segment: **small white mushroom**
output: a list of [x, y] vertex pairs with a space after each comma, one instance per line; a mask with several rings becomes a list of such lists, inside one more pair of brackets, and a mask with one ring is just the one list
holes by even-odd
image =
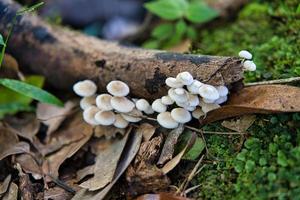
[[245, 50], [243, 50], [239, 52], [239, 56], [242, 58], [248, 59], [248, 60], [252, 59], [252, 55], [249, 51]]
[[184, 108], [184, 109], [192, 112], [193, 111], [196, 109], [196, 106], [186, 106], [182, 108]]
[[142, 120], [143, 119], [139, 117], [143, 116], [142, 112], [138, 110], [135, 107], [131, 112], [127, 113], [121, 113], [121, 115], [126, 121], [131, 122], [138, 122]]
[[[182, 94], [184, 95], [179, 95], [175, 93], [175, 90], [176, 89], [172, 88], [168, 90], [168, 96], [173, 100], [176, 102], [183, 103], [188, 101], [188, 97], [187, 93]], [[178, 87], [177, 89], [179, 89]]]
[[205, 114], [200, 107], [198, 107], [192, 112], [192, 116], [197, 119], [198, 119], [203, 116], [205, 116]]
[[165, 80], [166, 85], [172, 88], [180, 88], [184, 86], [184, 84], [176, 79], [177, 78], [170, 77]]
[[225, 86], [217, 86], [216, 89], [217, 89], [220, 96], [221, 97], [227, 96], [229, 92], [227, 87]]
[[203, 84], [199, 89], [199, 93], [201, 97], [208, 99], [214, 100], [218, 99], [220, 95], [219, 94], [218, 90], [213, 86], [207, 84]]
[[176, 105], [180, 107], [183, 107], [184, 108], [189, 106], [189, 102], [187, 101], [182, 103], [180, 102], [176, 102]]
[[115, 121], [115, 114], [111, 111], [100, 111], [95, 114], [95, 118], [96, 122], [97, 122], [101, 125], [106, 126], [112, 125]]
[[99, 125], [99, 124], [95, 119], [95, 117], [96, 113], [100, 111], [100, 109], [95, 106], [91, 106], [89, 107], [83, 111], [83, 116], [84, 122], [85, 120], [88, 124], [93, 125]]
[[171, 117], [176, 121], [179, 123], [186, 123], [190, 121], [191, 120], [191, 116], [190, 112], [186, 110], [183, 108], [174, 108], [171, 112]]
[[188, 97], [188, 102], [189, 106], [193, 106], [194, 107], [198, 105], [199, 105], [199, 97], [197, 95], [189, 94]]
[[112, 81], [108, 83], [106, 87], [108, 92], [114, 96], [121, 97], [127, 96], [129, 94], [130, 90], [127, 84], [121, 81], [115, 80], [116, 81]]
[[202, 101], [206, 103], [213, 103], [217, 100], [211, 99], [210, 99], [202, 98]]
[[106, 111], [112, 110], [114, 108], [111, 105], [111, 100], [112, 96], [108, 94], [100, 94], [102, 95], [98, 95], [96, 98], [96, 104], [99, 109]]
[[218, 104], [219, 104], [219, 105], [227, 101], [228, 97], [226, 96], [222, 96], [213, 103]]
[[171, 116], [171, 113], [169, 112], [163, 112], [157, 115], [157, 120], [160, 125], [165, 128], [169, 129], [173, 129], [178, 127], [179, 123], [174, 120]]
[[85, 97], [83, 97], [80, 101], [80, 105], [81, 109], [85, 110], [87, 108], [91, 106], [97, 105], [96, 104], [96, 97], [94, 94], [93, 96]]
[[178, 74], [176, 78], [177, 81], [181, 82], [185, 85], [191, 85], [193, 82], [193, 76], [188, 72], [182, 72]]
[[85, 97], [91, 96], [95, 94], [97, 90], [97, 86], [96, 85], [93, 81], [89, 80], [83, 80], [85, 81], [80, 81], [75, 84], [74, 83], [73, 89], [76, 94], [80, 96]]
[[136, 101], [136, 105], [135, 103], [137, 109], [141, 111], [145, 111], [149, 109], [150, 105], [148, 101], [144, 99], [138, 99], [140, 100]]
[[252, 61], [247, 60], [247, 62], [246, 60], [243, 64], [244, 69], [247, 71], [255, 71], [256, 69], [256, 64]]
[[162, 103], [161, 99], [156, 99], [152, 104], [152, 108], [154, 111], [159, 113], [164, 112], [167, 110], [167, 106]]
[[115, 117], [115, 121], [113, 125], [118, 128], [126, 128], [128, 126], [129, 122], [124, 119], [120, 114], [116, 114]]
[[150, 115], [154, 113], [154, 111], [151, 106], [145, 111], [144, 112], [149, 115]]
[[198, 94], [199, 90], [199, 88], [204, 84], [197, 80], [194, 80], [192, 84], [187, 86], [188, 91], [192, 94]]
[[221, 107], [220, 106], [220, 105], [213, 103], [206, 103], [202, 101], [200, 101], [200, 105], [202, 110], [205, 114], [208, 113], [208, 112]]
[[178, 88], [174, 89], [175, 94], [178, 95], [182, 95], [186, 94], [186, 90], [182, 88]]
[[166, 105], [172, 105], [174, 102], [173, 98], [172, 100], [167, 94], [165, 97], [164, 95], [161, 99], [162, 103]]
[[135, 104], [125, 97], [112, 97], [110, 102], [112, 107], [117, 111], [123, 113], [127, 113], [132, 111], [135, 106]]

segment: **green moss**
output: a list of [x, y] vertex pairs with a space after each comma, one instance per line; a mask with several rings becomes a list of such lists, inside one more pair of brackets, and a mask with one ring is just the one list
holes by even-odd
[[239, 14], [238, 18], [233, 23], [225, 24], [222, 26], [200, 32], [199, 42], [194, 44], [193, 52], [202, 54], [221, 55], [237, 55], [239, 50], [246, 49], [250, 51], [254, 54], [254, 60], [257, 65], [258, 69], [255, 73], [248, 73], [245, 81], [255, 81], [263, 79], [272, 79], [283, 78], [300, 75], [300, 38], [299, 34], [300, 26], [300, 13], [297, 14], [298, 0], [279, 0], [275, 1], [271, 0], [265, 1], [257, 0], [246, 6]]

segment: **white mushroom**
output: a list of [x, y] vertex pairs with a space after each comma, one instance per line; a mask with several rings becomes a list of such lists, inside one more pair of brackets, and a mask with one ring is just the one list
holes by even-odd
[[91, 106], [89, 107], [83, 111], [83, 116], [84, 122], [85, 120], [88, 124], [93, 125], [99, 125], [99, 124], [95, 119], [95, 117], [96, 113], [100, 111], [99, 108], [98, 108], [95, 106]]
[[112, 125], [115, 121], [115, 114], [111, 111], [100, 111], [95, 114], [95, 118], [96, 122], [100, 124], [100, 125], [107, 126]]
[[177, 78], [170, 77], [165, 80], [166, 85], [172, 88], [180, 88], [184, 86], [184, 84], [176, 79]]
[[183, 107], [184, 108], [189, 106], [189, 102], [187, 100], [186, 102], [180, 103], [181, 102], [176, 102], [176, 105], [180, 107]]
[[245, 50], [243, 50], [239, 52], [239, 56], [242, 58], [248, 59], [248, 60], [252, 59], [252, 55], [249, 51]]
[[174, 108], [171, 112], [171, 117], [176, 121], [179, 123], [186, 123], [190, 121], [191, 120], [191, 116], [190, 112], [186, 110], [183, 108]]
[[194, 111], [196, 108], [196, 106], [186, 106], [182, 108], [185, 108], [183, 109], [190, 111]]
[[229, 89], [225, 86], [217, 86], [216, 89], [217, 89], [220, 96], [221, 97], [227, 96], [229, 91], [227, 90]]
[[143, 116], [142, 112], [138, 110], [135, 107], [131, 112], [127, 113], [121, 113], [121, 115], [126, 121], [131, 122], [138, 122], [142, 120], [143, 119], [139, 117]]
[[244, 69], [247, 71], [255, 71], [256, 69], [256, 64], [252, 61], [247, 60], [247, 62], [246, 60], [243, 64]]
[[205, 114], [208, 113], [208, 112], [221, 107], [220, 106], [220, 105], [213, 103], [206, 103], [202, 101], [200, 101], [200, 105], [202, 110]]
[[174, 89], [175, 94], [178, 95], [182, 95], [186, 94], [186, 90], [182, 88], [178, 88]]
[[111, 106], [117, 111], [123, 113], [127, 113], [132, 111], [135, 106], [135, 104], [125, 97], [112, 97], [111, 100]]
[[152, 104], [152, 109], [157, 112], [159, 113], [164, 112], [167, 110], [167, 106], [162, 103], [161, 99], [156, 99]]
[[189, 106], [193, 106], [194, 107], [198, 105], [199, 105], [199, 97], [197, 95], [189, 94], [188, 97], [188, 102]]
[[[183, 103], [188, 101], [188, 97], [187, 93], [182, 94], [184, 95], [179, 95], [175, 93], [175, 89], [173, 88], [172, 88], [168, 90], [168, 96], [173, 100], [176, 102]], [[178, 87], [177, 89], [179, 89]]]
[[157, 115], [157, 120], [160, 125], [165, 128], [169, 129], [173, 129], [178, 127], [179, 123], [174, 120], [171, 116], [171, 113], [169, 112], [163, 112]]
[[222, 96], [213, 103], [217, 104], [221, 104], [227, 101], [228, 97], [226, 96]]
[[192, 84], [187, 86], [188, 91], [192, 94], [198, 94], [199, 90], [199, 88], [204, 84], [197, 80], [194, 80]]
[[128, 126], [129, 122], [124, 119], [120, 114], [116, 114], [115, 117], [115, 121], [113, 125], [118, 128], [126, 128]]
[[192, 116], [197, 119], [198, 119], [203, 116], [205, 116], [205, 114], [200, 107], [198, 107], [192, 112]]
[[114, 96], [121, 97], [123, 97], [128, 95], [130, 90], [127, 84], [121, 81], [115, 80], [116, 81], [112, 81], [108, 83], [106, 87], [108, 92]]
[[162, 103], [166, 105], [172, 105], [174, 102], [173, 98], [172, 100], [167, 94], [165, 97], [164, 95], [161, 99]]
[[214, 100], [218, 99], [220, 95], [219, 94], [218, 90], [213, 86], [205, 84], [203, 84], [199, 89], [199, 93], [201, 97], [208, 99]]
[[217, 100], [211, 99], [210, 99], [202, 98], [202, 101], [206, 103], [213, 103]]
[[178, 74], [176, 78], [177, 81], [181, 82], [185, 85], [191, 85], [193, 82], [193, 76], [188, 72], [182, 72]]
[[100, 94], [102, 95], [98, 95], [96, 99], [96, 104], [99, 109], [106, 111], [112, 110], [114, 108], [111, 105], [111, 100], [112, 96], [108, 94]]
[[91, 96], [95, 94], [97, 90], [97, 86], [96, 85], [93, 81], [89, 80], [83, 80], [85, 81], [80, 81], [75, 84], [74, 83], [73, 89], [76, 94], [80, 96], [85, 97]]
[[149, 109], [150, 105], [148, 101], [144, 99], [138, 99], [140, 100], [136, 101], [136, 108], [141, 111], [145, 111]]
[[83, 97], [80, 101], [80, 105], [81, 109], [85, 110], [87, 108], [91, 106], [94, 106], [96, 103], [96, 97], [94, 94], [93, 96], [85, 97]]
[[145, 111], [144, 112], [149, 115], [154, 113], [154, 111], [151, 106]]

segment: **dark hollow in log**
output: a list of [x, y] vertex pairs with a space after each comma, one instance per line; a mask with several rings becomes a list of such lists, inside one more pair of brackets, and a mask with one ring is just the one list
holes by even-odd
[[[46, 76], [49, 83], [56, 88], [65, 90], [70, 89], [75, 82], [80, 80], [87, 79], [93, 80], [98, 84], [100, 91], [104, 91], [106, 85], [109, 81], [117, 79], [125, 82], [131, 87], [131, 93], [135, 96], [151, 99], [159, 97], [165, 94], [167, 89], [164, 82], [166, 77], [175, 76], [180, 72], [184, 71], [188, 71], [198, 80], [214, 85], [223, 85], [232, 86], [233, 84], [241, 86], [243, 77], [241, 60], [234, 57], [226, 57], [195, 55], [172, 53], [163, 51], [147, 50], [122, 46], [116, 43], [104, 41], [73, 31], [61, 27], [51, 26], [36, 16], [27, 14], [17, 18], [17, 23], [10, 41], [8, 45], [8, 49], [16, 58], [22, 66], [26, 66], [32, 72]], [[0, 33], [7, 34], [8, 27], [17, 11], [20, 9], [20, 5], [10, 0], [0, 0]]]

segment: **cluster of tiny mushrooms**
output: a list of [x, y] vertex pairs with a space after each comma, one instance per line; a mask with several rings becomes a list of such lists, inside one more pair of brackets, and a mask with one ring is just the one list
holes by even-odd
[[[83, 119], [89, 124], [95, 126], [99, 125], [108, 126], [112, 125], [118, 128], [126, 128], [130, 123], [135, 123], [140, 121], [147, 116], [157, 114], [156, 118], [158, 123], [163, 127], [169, 129], [177, 128], [181, 124], [189, 123], [193, 117], [197, 119], [201, 117], [205, 117], [209, 111], [219, 108], [221, 104], [227, 101], [227, 97], [229, 92], [227, 86], [214, 86], [206, 84], [194, 79], [190, 73], [185, 71], [178, 74], [176, 78], [172, 77], [168, 77], [165, 81], [166, 85], [170, 88], [167, 95], [155, 100], [151, 104], [145, 99], [129, 98], [130, 89], [126, 83], [118, 80], [114, 80], [108, 83], [106, 87], [108, 93], [96, 94], [97, 90], [97, 86], [93, 81], [89, 80], [80, 81], [73, 85], [73, 89], [76, 94], [83, 97], [80, 102], [80, 106], [83, 110]], [[252, 60], [252, 54], [245, 50], [239, 51], [239, 56], [243, 59], [242, 63], [245, 71], [256, 71], [256, 66]]]

